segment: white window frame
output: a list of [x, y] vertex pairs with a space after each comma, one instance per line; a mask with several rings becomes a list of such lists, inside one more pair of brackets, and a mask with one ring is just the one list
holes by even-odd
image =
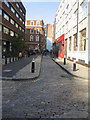
[[8, 0], [4, 0], [4, 2], [7, 6], [8, 8], [10, 6], [8, 2], [6, 1]]
[[[34, 29], [31, 29], [30, 30], [30, 34], [34, 34]], [[33, 30], [33, 32], [31, 32], [31, 30]]]
[[34, 25], [34, 21], [33, 21], [31, 21], [30, 24], [31, 26], [32, 24], [31, 23], [33, 22], [33, 26]]
[[[36, 41], [40, 41], [39, 40], [39, 36], [37, 34], [36, 39]], [[38, 40], [37, 39], [38, 36]]]
[[[37, 21], [36, 24], [38, 27], [40, 24], [40, 22], [41, 21]], [[38, 22], [39, 22], [39, 24], [38, 26]]]
[[16, 17], [19, 18], [18, 12], [17, 14], [16, 12]]
[[15, 22], [14, 21], [11, 17], [10, 19], [10, 23], [14, 25]]
[[15, 12], [15, 11], [13, 7], [11, 7], [11, 10], [14, 14]]
[[[37, 29], [36, 30], [36, 34], [39, 34], [39, 29]], [[38, 30], [38, 33], [37, 31]]]
[[33, 41], [33, 35], [30, 35], [30, 41]]

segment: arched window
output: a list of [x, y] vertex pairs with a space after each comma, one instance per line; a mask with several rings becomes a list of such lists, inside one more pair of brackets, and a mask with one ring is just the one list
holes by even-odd
[[36, 39], [36, 41], [39, 41], [39, 36], [37, 34]]
[[34, 33], [34, 29], [30, 29], [30, 33], [33, 34]]
[[39, 29], [36, 29], [36, 34], [39, 34]]
[[30, 36], [30, 41], [33, 41], [33, 35]]

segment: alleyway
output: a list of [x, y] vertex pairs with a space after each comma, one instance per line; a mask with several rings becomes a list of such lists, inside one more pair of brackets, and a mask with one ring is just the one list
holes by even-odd
[[88, 81], [83, 79], [75, 78], [69, 75], [65, 72], [57, 65], [53, 62], [49, 56], [43, 56], [42, 64], [41, 73], [39, 78], [35, 80], [19, 81], [3, 81], [3, 93], [2, 91], [3, 97], [3, 118], [87, 118], [88, 114]]

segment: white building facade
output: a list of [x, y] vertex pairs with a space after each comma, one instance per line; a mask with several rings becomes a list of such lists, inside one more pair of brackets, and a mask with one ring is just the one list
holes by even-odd
[[90, 0], [61, 0], [61, 2], [57, 10], [56, 15], [56, 24], [55, 39], [56, 39], [63, 35], [65, 36], [64, 45], [64, 55], [68, 58], [72, 60], [75, 60], [81, 63], [88, 64], [90, 64]]

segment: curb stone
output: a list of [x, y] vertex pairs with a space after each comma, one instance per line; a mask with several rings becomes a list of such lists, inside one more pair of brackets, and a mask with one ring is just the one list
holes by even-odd
[[39, 74], [37, 76], [33, 77], [29, 78], [31, 77], [25, 78], [18, 78], [8, 77], [4, 77], [0, 78], [2, 80], [10, 80], [11, 82], [11, 80], [15, 81], [26, 80], [34, 80], [38, 78], [40, 76], [41, 68], [42, 57], [41, 55], [40, 67]]

